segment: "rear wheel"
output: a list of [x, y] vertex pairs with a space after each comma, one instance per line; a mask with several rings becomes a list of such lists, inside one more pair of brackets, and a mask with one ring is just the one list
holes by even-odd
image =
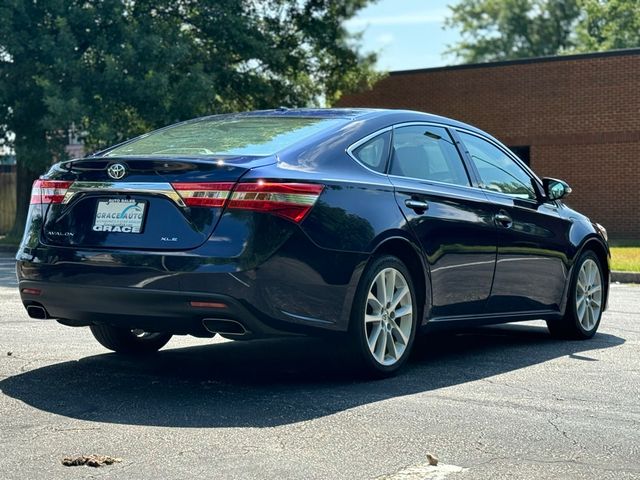
[[147, 332], [137, 329], [129, 329], [107, 325], [91, 325], [90, 329], [93, 335], [99, 343], [108, 349], [119, 353], [136, 354], [146, 354], [155, 352], [167, 344], [173, 335], [166, 333]]
[[566, 312], [564, 318], [558, 321], [547, 321], [548, 328], [552, 335], [562, 338], [579, 339], [587, 339], [594, 336], [599, 326], [604, 306], [604, 289], [602, 267], [599, 260], [593, 251], [588, 250], [582, 254], [576, 265], [569, 289]]
[[415, 337], [418, 314], [418, 307], [412, 279], [406, 267], [398, 258], [391, 256], [381, 256], [373, 260], [367, 267], [358, 285], [351, 317], [350, 332], [351, 339], [359, 364], [367, 374], [380, 377], [393, 375], [405, 364], [409, 356]]

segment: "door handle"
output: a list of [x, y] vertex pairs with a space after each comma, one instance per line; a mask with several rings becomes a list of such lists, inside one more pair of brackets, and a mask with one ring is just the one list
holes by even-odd
[[429, 204], [427, 202], [416, 200], [411, 199], [407, 199], [406, 201], [405, 199], [405, 204], [408, 208], [412, 209], [417, 213], [421, 214], [429, 208]]
[[512, 218], [506, 213], [504, 212], [499, 212], [494, 217], [497, 224], [505, 228], [509, 228], [512, 226], [513, 222]]

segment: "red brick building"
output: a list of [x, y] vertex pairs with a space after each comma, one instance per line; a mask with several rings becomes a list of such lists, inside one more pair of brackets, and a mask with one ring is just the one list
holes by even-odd
[[393, 72], [374, 86], [372, 90], [346, 96], [341, 99], [340, 106], [355, 106], [411, 109], [443, 115], [467, 122], [487, 131], [511, 147], [541, 175], [564, 179], [572, 186], [573, 192], [567, 199], [568, 204], [582, 211], [608, 228], [611, 239], [621, 240], [640, 240], [640, 49], [598, 53]]

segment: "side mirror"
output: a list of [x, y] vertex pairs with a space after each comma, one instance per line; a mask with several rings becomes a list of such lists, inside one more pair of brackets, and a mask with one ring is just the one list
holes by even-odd
[[543, 186], [546, 197], [550, 200], [558, 200], [563, 198], [570, 194], [572, 190], [569, 185], [565, 182], [561, 180], [550, 178], [543, 178]]

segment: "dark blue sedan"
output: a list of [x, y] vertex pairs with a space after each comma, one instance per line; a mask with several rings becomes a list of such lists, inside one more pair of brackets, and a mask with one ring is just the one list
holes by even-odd
[[474, 127], [447, 118], [411, 111], [352, 109], [279, 109], [194, 119], [146, 134], [88, 157], [59, 163], [34, 183], [28, 221], [17, 259], [20, 294], [30, 316], [73, 326], [89, 326], [96, 339], [109, 350], [128, 353], [156, 352], [174, 335], [250, 339], [283, 334], [331, 334], [334, 341], [348, 340], [362, 369], [377, 376], [393, 374], [406, 362], [417, 331], [442, 326], [462, 326], [545, 319], [552, 335], [586, 340], [595, 334], [608, 299], [609, 253], [605, 229], [562, 203], [571, 188], [559, 179], [540, 179], [499, 141]]

